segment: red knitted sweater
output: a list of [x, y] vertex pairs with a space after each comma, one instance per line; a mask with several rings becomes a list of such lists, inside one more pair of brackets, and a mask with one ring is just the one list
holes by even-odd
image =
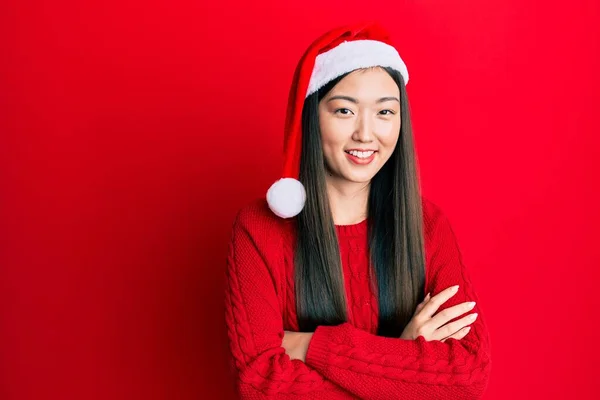
[[[296, 318], [293, 268], [294, 220], [285, 220], [274, 216], [263, 199], [242, 208], [234, 223], [227, 265], [225, 298], [226, 316], [232, 365], [239, 395], [244, 399], [354, 399], [479, 399], [486, 388], [491, 370], [489, 336], [479, 303], [468, 314], [476, 311], [479, 315], [468, 334], [460, 340], [428, 341], [421, 336], [414, 340], [376, 336], [378, 316], [377, 300], [368, 283], [367, 221], [352, 225], [336, 226], [344, 273], [348, 308], [348, 322], [335, 326], [318, 326], [311, 339], [305, 362], [290, 359], [281, 345], [285, 330], [299, 331]], [[422, 198], [426, 262], [426, 278], [425, 293], [431, 292], [431, 297], [452, 285], [460, 285], [459, 291], [440, 307], [438, 311], [466, 301], [478, 301], [450, 223], [438, 206]]]

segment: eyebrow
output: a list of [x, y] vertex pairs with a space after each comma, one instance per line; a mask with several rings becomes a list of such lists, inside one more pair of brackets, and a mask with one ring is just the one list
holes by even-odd
[[[349, 101], [356, 104], [360, 104], [358, 100], [352, 97], [343, 95], [335, 95], [328, 99], [327, 102], [338, 99], [345, 100]], [[391, 96], [389, 97], [383, 97], [377, 100], [376, 103], [380, 103], [388, 101], [396, 101], [400, 104], [400, 100], [396, 97]]]

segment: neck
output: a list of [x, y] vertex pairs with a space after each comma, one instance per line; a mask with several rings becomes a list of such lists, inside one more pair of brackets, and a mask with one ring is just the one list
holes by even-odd
[[349, 225], [358, 223], [367, 218], [368, 212], [368, 201], [370, 186], [370, 182], [364, 183], [355, 183], [344, 180], [342, 181], [331, 176], [327, 175], [326, 183], [330, 206], [335, 225]]

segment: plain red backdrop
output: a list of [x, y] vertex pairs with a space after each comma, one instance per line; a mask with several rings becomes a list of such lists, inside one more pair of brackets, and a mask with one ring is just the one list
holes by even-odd
[[297, 61], [310, 42], [330, 27], [363, 18], [377, 18], [392, 31], [410, 72], [409, 92], [424, 194], [443, 208], [452, 221], [491, 331], [493, 368], [486, 399], [590, 399], [598, 397], [597, 286], [599, 260], [598, 119], [599, 95], [599, 2], [574, 0], [559, 5], [524, 0], [355, 2], [324, 3], [312, 0], [292, 5], [223, 1], [214, 3], [122, 0], [102, 3], [12, 0], [0, 5], [0, 190], [0, 399], [193, 399], [234, 398], [227, 372], [221, 281], [233, 214], [246, 202], [263, 194], [280, 173], [283, 121], [289, 86]]

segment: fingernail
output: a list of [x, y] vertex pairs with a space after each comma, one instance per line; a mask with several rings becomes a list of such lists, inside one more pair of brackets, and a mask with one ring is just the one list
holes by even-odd
[[459, 285], [454, 286], [452, 287], [452, 291], [457, 291], [459, 289]]

